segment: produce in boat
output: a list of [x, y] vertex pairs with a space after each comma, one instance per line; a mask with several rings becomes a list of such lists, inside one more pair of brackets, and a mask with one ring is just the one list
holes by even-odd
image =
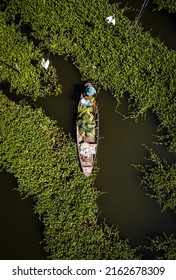
[[80, 98], [78, 106], [77, 124], [76, 127], [77, 141], [78, 153], [81, 167], [85, 176], [91, 175], [96, 158], [98, 148], [99, 132], [99, 119], [98, 104], [96, 90], [91, 83], [85, 83]]

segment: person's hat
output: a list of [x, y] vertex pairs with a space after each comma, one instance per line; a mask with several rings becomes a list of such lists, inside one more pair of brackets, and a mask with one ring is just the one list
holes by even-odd
[[89, 86], [85, 88], [85, 93], [89, 96], [94, 96], [92, 95], [96, 94], [96, 90], [93, 86]]

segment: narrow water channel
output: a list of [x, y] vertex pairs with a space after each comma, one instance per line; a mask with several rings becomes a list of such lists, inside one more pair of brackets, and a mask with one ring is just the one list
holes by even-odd
[[[105, 192], [98, 200], [98, 204], [101, 214], [100, 218], [110, 225], [118, 226], [122, 237], [129, 238], [132, 245], [141, 245], [147, 242], [146, 237], [164, 234], [163, 232], [176, 234], [176, 215], [171, 211], [167, 211], [162, 213], [155, 201], [147, 197], [139, 182], [135, 168], [130, 164], [140, 164], [144, 162], [144, 157], [147, 152], [141, 145], [142, 142], [153, 148], [158, 155], [165, 158], [170, 162], [175, 161], [175, 155], [167, 152], [165, 148], [156, 146], [152, 142], [156, 140], [153, 134], [157, 134], [157, 127], [158, 123], [154, 115], [149, 111], [146, 120], [139, 119], [138, 124], [131, 120], [122, 120], [122, 117], [115, 112], [116, 102], [110, 93], [101, 90], [99, 97], [100, 119], [100, 135], [102, 138], [100, 141], [98, 155], [98, 164], [100, 170], [96, 180], [95, 185], [100, 191]], [[0, 191], [0, 220], [1, 224], [0, 239], [0, 259], [42, 259], [46, 258], [41, 246], [39, 243], [42, 239], [42, 229], [37, 217], [32, 212], [32, 204], [29, 199], [21, 200], [18, 192], [11, 190], [17, 186], [17, 182], [12, 175], [3, 172], [0, 175], [1, 186]], [[56, 97], [48, 97], [37, 100], [37, 105], [43, 108], [46, 114], [54, 119], [58, 120], [58, 124], [75, 139], [75, 127], [76, 107], [82, 83], [81, 76], [78, 71], [68, 58], [67, 62], [61, 57], [52, 54], [50, 58], [57, 70], [60, 82], [63, 87], [63, 94]], [[161, 38], [169, 48], [176, 49], [175, 27], [175, 15], [168, 15], [167, 12], [162, 12], [151, 14], [151, 6], [149, 5], [141, 20], [146, 30], [152, 29], [152, 36], [159, 36], [161, 33]], [[139, 10], [143, 1], [125, 0], [123, 4], [128, 3]], [[127, 112], [127, 100], [125, 97], [118, 110], [124, 113]], [[128, 16], [134, 19], [136, 14], [129, 11]]]

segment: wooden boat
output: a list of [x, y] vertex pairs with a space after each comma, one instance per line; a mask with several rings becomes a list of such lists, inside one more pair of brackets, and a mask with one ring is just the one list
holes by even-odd
[[[90, 176], [92, 172], [96, 158], [98, 148], [99, 134], [99, 121], [98, 102], [96, 96], [92, 107], [92, 111], [94, 116], [95, 128], [94, 127], [95, 134], [93, 138], [92, 137], [90, 138], [83, 136], [80, 135], [80, 129], [77, 123], [76, 127], [76, 132], [77, 144], [79, 159], [82, 170], [84, 175], [86, 176]], [[85, 86], [84, 87], [88, 86], [92, 86], [92, 84], [91, 83], [87, 83], [83, 85]], [[82, 97], [83, 97], [83, 93], [81, 93], [81, 94], [79, 102], [79, 105]]]

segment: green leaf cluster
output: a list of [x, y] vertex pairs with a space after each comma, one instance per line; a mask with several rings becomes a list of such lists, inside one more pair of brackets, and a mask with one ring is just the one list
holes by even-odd
[[41, 109], [32, 109], [30, 106], [22, 104], [16, 104], [0, 93], [0, 112], [1, 116], [0, 131], [0, 165], [17, 178], [18, 182], [18, 189], [23, 197], [32, 197], [34, 202], [34, 211], [38, 214], [44, 225], [44, 243], [45, 249], [51, 259], [132, 259], [136, 258], [134, 249], [131, 249], [128, 242], [120, 239], [118, 230], [109, 228], [106, 224], [102, 224], [98, 223], [98, 210], [96, 202], [99, 193], [93, 185], [96, 173], [89, 177], [85, 177], [82, 173], [79, 164], [76, 145], [72, 140], [70, 136], [64, 133], [62, 129], [58, 127], [57, 122], [44, 115]]
[[174, 260], [176, 259], [176, 240], [172, 234], [167, 236], [165, 233], [163, 237], [158, 237], [151, 239], [151, 244], [149, 248], [147, 248], [154, 252], [158, 255], [157, 259]]
[[159, 10], [163, 9], [168, 10], [169, 13], [176, 13], [176, 4], [175, 0], [154, 0], [154, 2], [156, 2], [159, 6]]
[[44, 55], [41, 50], [37, 47], [35, 47], [33, 42], [28, 42], [27, 37], [22, 35], [15, 24], [8, 24], [6, 16], [4, 12], [0, 11], [0, 38], [1, 36], [0, 45], [0, 82], [9, 82], [11, 93], [14, 89], [18, 95], [21, 91], [26, 96], [32, 97], [34, 99], [48, 95], [55, 95], [61, 93], [61, 87], [58, 83], [58, 79], [57, 77], [55, 68], [51, 64], [47, 70], [42, 67], [41, 62]]
[[159, 204], [163, 211], [169, 209], [176, 211], [176, 163], [170, 164], [165, 160], [161, 160], [153, 151], [153, 150], [146, 147], [149, 152], [149, 155], [147, 159], [147, 163], [145, 165], [141, 166], [142, 165], [137, 165], [136, 167], [142, 174], [140, 178], [141, 182], [141, 185], [146, 189], [147, 193], [150, 197], [155, 199], [158, 204]]

